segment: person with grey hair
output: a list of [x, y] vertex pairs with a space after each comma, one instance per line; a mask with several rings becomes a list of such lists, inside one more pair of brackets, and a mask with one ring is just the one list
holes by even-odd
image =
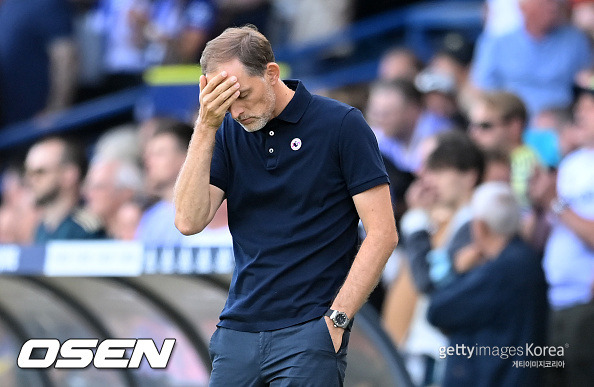
[[92, 160], [83, 189], [83, 194], [86, 200], [86, 206], [89, 211], [99, 217], [104, 225], [108, 236], [113, 237], [117, 224], [117, 214], [121, 206], [135, 197], [141, 194], [143, 189], [143, 178], [142, 173], [138, 165], [126, 159], [110, 158], [100, 158]]
[[[461, 356], [448, 356], [443, 352], [447, 358], [443, 386], [477, 385], [490, 386], [500, 385], [509, 386], [541, 386], [539, 368], [515, 367], [513, 361], [546, 361], [545, 357], [525, 349], [544, 345], [547, 309], [545, 277], [537, 255], [518, 235], [520, 220], [519, 207], [510, 186], [502, 182], [489, 182], [478, 187], [472, 198], [472, 229], [474, 248], [483, 261], [465, 273], [460, 273], [456, 279], [443, 287], [438, 287], [431, 296], [428, 312], [428, 320], [447, 334], [450, 341], [449, 346], [456, 348], [464, 347], [475, 352]], [[498, 351], [497, 355], [493, 356], [493, 351]]]
[[139, 164], [142, 158], [143, 143], [143, 139], [140, 133], [140, 129], [134, 124], [126, 124], [111, 128], [99, 137], [94, 147], [94, 158], [99, 159], [126, 159]]

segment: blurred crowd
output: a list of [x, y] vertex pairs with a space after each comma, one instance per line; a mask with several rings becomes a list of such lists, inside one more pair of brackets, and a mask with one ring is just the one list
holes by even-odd
[[[322, 92], [360, 107], [377, 138], [391, 182], [392, 199], [402, 241], [388, 262], [383, 279], [371, 300], [380, 313], [388, 333], [406, 357], [410, 373], [417, 385], [507, 385], [594, 386], [594, 101], [594, 0], [487, 0], [484, 31], [477, 41], [469, 41], [459, 33], [445, 33], [439, 49], [426, 64], [408, 47], [395, 46], [382, 54], [376, 80], [366, 86], [363, 100], [340, 89]], [[336, 31], [354, 19], [353, 8], [364, 14], [365, 8], [356, 1], [97, 0], [0, 0], [0, 67], [1, 122], [8, 123], [69, 105], [86, 84], [90, 93], [105, 93], [142, 82], [141, 73], [154, 63], [195, 63], [206, 41], [220, 28], [258, 12], [273, 14], [266, 25], [272, 40], [297, 42]], [[192, 133], [192, 125], [169, 117], [154, 117], [105, 131], [89, 152], [73, 138], [54, 136], [40, 140], [29, 149], [23, 166], [4, 170], [0, 211], [0, 243], [32, 244], [55, 239], [107, 238], [142, 241], [148, 246], [197, 244], [201, 238], [229, 238], [224, 204], [206, 230], [196, 236], [183, 236], [174, 228], [173, 188]], [[512, 367], [512, 358], [477, 356], [440, 358], [438, 348], [450, 345], [477, 345], [494, 348], [545, 345], [565, 348], [564, 367]], [[327, 17], [327, 32], [306, 28], [309, 12], [299, 12], [298, 7], [316, 7]], [[43, 42], [38, 53], [24, 52], [28, 39]], [[88, 62], [79, 78], [72, 75], [77, 59]], [[103, 52], [88, 34], [101, 37]], [[49, 80], [35, 78], [49, 69]], [[84, 36], [85, 47], [76, 47]]]
[[1, 0], [0, 6], [0, 128], [9, 124], [66, 108], [73, 104], [122, 89], [142, 84], [142, 74], [148, 68], [157, 65], [197, 63], [205, 43], [228, 26], [252, 23], [266, 34], [275, 46], [308, 42], [339, 31], [351, 22], [382, 11], [419, 0], [404, 0], [395, 4], [390, 1], [367, 2], [362, 0], [89, 0], [34, 0], [25, 2], [17, 0]]

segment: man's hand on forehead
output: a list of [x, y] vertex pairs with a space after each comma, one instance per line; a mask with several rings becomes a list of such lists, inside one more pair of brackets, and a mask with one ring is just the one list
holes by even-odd
[[209, 74], [207, 76], [203, 75], [200, 78], [200, 110], [196, 124], [204, 124], [212, 128], [218, 128], [221, 124], [226, 113], [232, 104], [239, 96], [239, 84], [236, 76], [229, 76], [226, 71], [222, 71], [213, 75]]

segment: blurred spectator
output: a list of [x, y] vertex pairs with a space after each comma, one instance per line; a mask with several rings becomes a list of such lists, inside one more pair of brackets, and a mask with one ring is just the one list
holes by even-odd
[[139, 19], [137, 23], [144, 24], [144, 37], [148, 42], [146, 57], [148, 64], [197, 63], [202, 50], [205, 45], [216, 22], [216, 10], [212, 0], [154, 0], [152, 6], [149, 19], [144, 19], [144, 15], [138, 15]]
[[3, 172], [1, 184], [2, 201], [0, 207], [0, 244], [5, 243], [30, 244], [33, 240], [35, 229], [39, 221], [39, 214], [34, 204], [34, 200], [32, 192], [25, 184], [24, 179], [19, 169], [10, 167]]
[[68, 0], [2, 0], [0, 7], [0, 126], [27, 119], [39, 114], [55, 111], [69, 106], [73, 98], [76, 84], [76, 62], [75, 45], [72, 34], [72, 11]]
[[[427, 68], [417, 75], [415, 79], [415, 85], [418, 90], [423, 93], [424, 105], [427, 111], [436, 115], [447, 119], [451, 121], [453, 126], [455, 122], [461, 122], [461, 116], [458, 111], [456, 97], [457, 93], [456, 82], [452, 75], [432, 68]], [[464, 127], [464, 125], [459, 126]]]
[[[428, 311], [428, 318], [430, 322], [444, 331], [450, 339], [449, 346], [455, 347], [466, 346], [469, 350], [484, 351], [486, 347], [490, 352], [447, 356], [445, 351], [439, 354], [447, 358], [443, 386], [540, 386], [539, 368], [516, 367], [511, 363], [518, 360], [544, 360], [544, 358], [533, 359], [524, 350], [527, 345], [543, 346], [546, 326], [546, 281], [536, 253], [517, 236], [520, 224], [519, 209], [511, 189], [506, 183], [492, 182], [478, 187], [472, 198], [472, 222], [473, 246], [480, 258], [474, 261], [476, 266], [468, 265], [466, 274], [433, 293]], [[522, 348], [522, 353], [492, 356], [492, 350], [502, 351], [503, 348]]]
[[594, 43], [594, 0], [571, 0], [572, 8], [571, 13], [572, 23], [577, 27], [585, 32], [589, 37], [591, 42]]
[[535, 167], [539, 165], [536, 153], [531, 149], [523, 144], [522, 137], [527, 121], [527, 113], [526, 108], [522, 100], [512, 93], [496, 91], [497, 92], [489, 92], [479, 95], [469, 112], [469, 125], [470, 135], [477, 144], [484, 149], [501, 149], [509, 155], [511, 162], [511, 185], [524, 212], [528, 212], [530, 205], [528, 197], [528, 185], [529, 179]]
[[144, 158], [146, 154], [148, 142], [152, 139], [156, 132], [160, 131], [165, 130], [165, 128], [176, 126], [180, 122], [173, 118], [167, 117], [157, 116], [141, 121], [138, 128], [137, 138], [140, 155]]
[[426, 137], [451, 128], [451, 122], [434, 114], [423, 110], [422, 95], [415, 87], [413, 83], [404, 79], [389, 81], [380, 81], [372, 85], [366, 111], [366, 117], [369, 124], [375, 131], [382, 154], [388, 159], [400, 170], [406, 172], [414, 172], [420, 167], [420, 145]]
[[378, 70], [378, 79], [388, 81], [399, 79], [406, 79], [412, 82], [415, 78], [422, 68], [422, 64], [420, 60], [413, 51], [403, 47], [395, 47], [384, 52], [380, 59]]
[[574, 27], [564, 23], [564, 2], [557, 0], [519, 0], [524, 19], [523, 27], [499, 37], [479, 40], [471, 75], [473, 83], [481, 90], [503, 89], [516, 93], [526, 104], [531, 117], [546, 108], [569, 106], [572, 99], [572, 85], [575, 73], [592, 65], [592, 56], [589, 43], [585, 35]]
[[100, 222], [95, 216], [80, 208], [80, 189], [87, 170], [87, 161], [82, 149], [76, 142], [58, 137], [51, 137], [39, 141], [30, 148], [25, 161], [25, 168], [27, 180], [33, 192], [36, 205], [40, 208], [42, 220], [37, 229], [35, 236], [35, 243], [44, 243], [51, 240], [62, 239], [85, 239], [100, 238], [105, 236]]
[[[400, 223], [405, 255], [408, 259], [404, 280], [405, 285], [409, 275], [419, 295], [408, 336], [404, 344], [409, 366], [424, 369], [422, 377], [428, 385], [439, 380], [439, 375], [432, 370], [440, 368], [434, 364], [438, 358], [437, 348], [447, 342], [444, 337], [427, 323], [426, 314], [428, 300], [424, 293], [431, 293], [439, 283], [446, 283], [454, 277], [453, 262], [459, 250], [471, 242], [470, 227], [470, 210], [468, 204], [474, 188], [479, 182], [483, 172], [484, 162], [482, 153], [464, 133], [457, 131], [448, 131], [437, 136], [436, 147], [429, 155], [421, 173], [421, 178], [412, 185], [407, 193], [407, 201], [409, 206]], [[424, 361], [419, 365], [419, 356]], [[393, 302], [394, 297], [387, 298]]]
[[118, 211], [124, 204], [136, 196], [140, 196], [143, 185], [143, 181], [141, 171], [137, 165], [125, 159], [99, 159], [92, 160], [85, 182], [83, 193], [86, 200], [86, 208], [101, 220], [109, 237], [115, 237], [115, 233], [118, 226]]
[[448, 74], [455, 79], [456, 89], [461, 89], [467, 82], [474, 49], [473, 45], [461, 34], [450, 32], [445, 35], [439, 49], [431, 59], [428, 66], [429, 67], [441, 73]]
[[594, 386], [594, 203], [594, 124], [594, 87], [590, 84], [585, 84], [578, 95], [574, 110], [575, 124], [583, 130], [585, 135], [585, 142], [584, 146], [565, 157], [559, 166], [556, 182], [552, 179], [547, 179], [548, 187], [537, 199], [539, 205], [550, 210], [554, 216], [552, 231], [546, 245], [543, 264], [549, 285], [549, 303], [553, 309], [550, 344], [557, 346], [570, 345], [565, 354], [565, 367], [551, 370], [550, 386]]
[[144, 155], [145, 167], [145, 175], [148, 192], [156, 194], [159, 200], [144, 213], [137, 229], [136, 238], [151, 246], [170, 245], [180, 245], [185, 238], [174, 225], [175, 211], [173, 201], [173, 191], [177, 176], [184, 162], [193, 130], [189, 125], [179, 122], [172, 122], [171, 125], [160, 127], [148, 141], [146, 147]]
[[[435, 288], [436, 284], [450, 281], [452, 273], [452, 263], [458, 250], [470, 243], [470, 212], [469, 203], [475, 186], [480, 183], [484, 172], [484, 156], [480, 149], [463, 133], [456, 131], [449, 131], [438, 136], [437, 147], [429, 156], [421, 178], [412, 185], [407, 194], [409, 209], [402, 218], [401, 229], [404, 239], [404, 246], [408, 255], [415, 284], [420, 292], [429, 293]], [[431, 212], [436, 206], [448, 209], [449, 218], [442, 227], [445, 231], [440, 236], [439, 240], [432, 239], [431, 232], [437, 229], [432, 225]], [[440, 270], [439, 279], [436, 272], [431, 274], [430, 270]]]
[[455, 100], [456, 108], [451, 116], [457, 126], [464, 127], [468, 126], [465, 118], [470, 104], [474, 96], [474, 90], [469, 79], [470, 67], [475, 46], [459, 33], [451, 32], [446, 34], [442, 41], [441, 46], [436, 53], [431, 59], [427, 67], [436, 73], [442, 74], [454, 79], [455, 83]]

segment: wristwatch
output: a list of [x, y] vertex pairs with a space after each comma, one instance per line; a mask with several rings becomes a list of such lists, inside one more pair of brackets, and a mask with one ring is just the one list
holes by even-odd
[[337, 327], [345, 329], [350, 329], [352, 321], [353, 320], [349, 319], [346, 313], [331, 309], [328, 309], [328, 310], [325, 315], [329, 317], [333, 322], [334, 323], [334, 327]]
[[563, 211], [569, 207], [569, 203], [561, 198], [557, 197], [551, 201], [550, 206], [551, 210], [555, 215], [559, 216]]

